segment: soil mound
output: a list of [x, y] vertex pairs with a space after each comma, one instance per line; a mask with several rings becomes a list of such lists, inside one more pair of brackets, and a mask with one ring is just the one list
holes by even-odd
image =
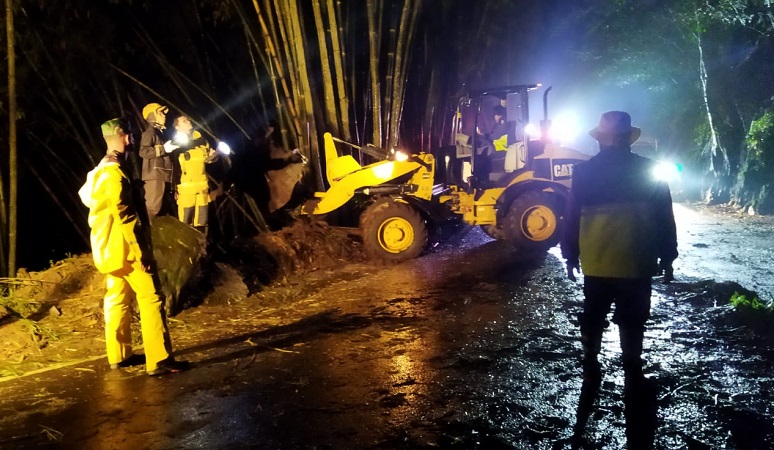
[[[104, 355], [102, 299], [106, 277], [95, 270], [90, 253], [64, 259], [43, 272], [28, 272], [21, 268], [16, 279], [11, 280], [5, 293], [0, 299], [0, 340], [6, 344], [0, 348], [0, 377], [19, 375], [39, 368]], [[196, 308], [204, 303], [221, 305], [244, 299], [265, 288], [312, 271], [336, 267], [351, 262], [364, 260], [361, 242], [355, 230], [332, 227], [321, 221], [300, 220], [281, 230], [239, 240], [227, 246], [213, 246], [200, 271], [180, 293], [180, 308]], [[138, 316], [133, 322], [133, 336], [139, 340]], [[176, 335], [186, 331], [176, 330]]]

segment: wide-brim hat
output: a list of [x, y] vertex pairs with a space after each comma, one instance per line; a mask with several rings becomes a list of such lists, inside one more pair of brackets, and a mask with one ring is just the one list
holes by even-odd
[[612, 145], [615, 143], [620, 143], [628, 140], [629, 146], [638, 140], [641, 134], [641, 129], [631, 125], [631, 117], [628, 113], [621, 111], [610, 111], [603, 113], [598, 126], [588, 133], [602, 145]]

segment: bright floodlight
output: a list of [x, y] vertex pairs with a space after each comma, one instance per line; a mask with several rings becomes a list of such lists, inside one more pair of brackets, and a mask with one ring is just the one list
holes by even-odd
[[230, 155], [231, 151], [230, 146], [226, 143], [222, 141], [219, 141], [217, 145], [217, 151], [225, 155]]
[[578, 135], [580, 131], [577, 118], [573, 113], [567, 112], [563, 112], [553, 119], [550, 133], [553, 140], [559, 142], [569, 142], [575, 139]]
[[188, 144], [190, 140], [190, 138], [187, 133], [180, 131], [178, 131], [174, 136], [174, 142], [178, 144], [183, 145]]
[[408, 160], [409, 159], [409, 155], [405, 152], [400, 150], [395, 150], [393, 149], [394, 154], [394, 158], [396, 161], [403, 162]]
[[530, 123], [525, 126], [524, 132], [531, 137], [536, 138], [541, 136], [541, 133], [539, 127], [538, 127], [532, 123]]
[[654, 168], [652, 173], [654, 177], [658, 180], [667, 182], [674, 181], [678, 179], [683, 168], [678, 164], [673, 163], [669, 162], [658, 162]]

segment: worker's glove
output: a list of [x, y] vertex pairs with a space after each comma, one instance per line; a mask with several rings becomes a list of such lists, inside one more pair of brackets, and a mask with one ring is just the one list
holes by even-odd
[[176, 145], [171, 142], [171, 140], [169, 140], [163, 144], [164, 149], [166, 153], [170, 153], [175, 150], [179, 148], [179, 145]]
[[579, 263], [577, 260], [573, 261], [568, 260], [566, 264], [567, 274], [568, 279], [569, 279], [574, 282], [578, 281], [577, 280], [575, 273], [576, 272], [580, 273], [580, 268]]
[[298, 148], [292, 150], [290, 156], [288, 157], [288, 161], [292, 163], [306, 163], [306, 157], [302, 154]]

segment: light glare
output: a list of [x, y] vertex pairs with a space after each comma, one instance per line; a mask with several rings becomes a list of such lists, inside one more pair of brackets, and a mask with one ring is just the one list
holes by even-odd
[[667, 162], [658, 162], [654, 168], [652, 174], [654, 178], [660, 181], [670, 182], [678, 179], [680, 175], [682, 169], [680, 165], [678, 164]]
[[390, 161], [373, 167], [373, 172], [379, 179], [384, 180], [389, 180], [393, 178], [394, 167], [394, 163]]
[[230, 155], [231, 151], [230, 146], [226, 143], [222, 141], [219, 141], [217, 145], [217, 150], [221, 153], [225, 155]]
[[407, 161], [409, 159], [409, 155], [405, 152], [400, 150], [396, 150], [394, 151], [395, 159], [396, 161], [403, 162]]
[[182, 131], [179, 131], [175, 133], [174, 138], [174, 142], [178, 144], [184, 145], [189, 143], [190, 139], [187, 133], [186, 133]]

